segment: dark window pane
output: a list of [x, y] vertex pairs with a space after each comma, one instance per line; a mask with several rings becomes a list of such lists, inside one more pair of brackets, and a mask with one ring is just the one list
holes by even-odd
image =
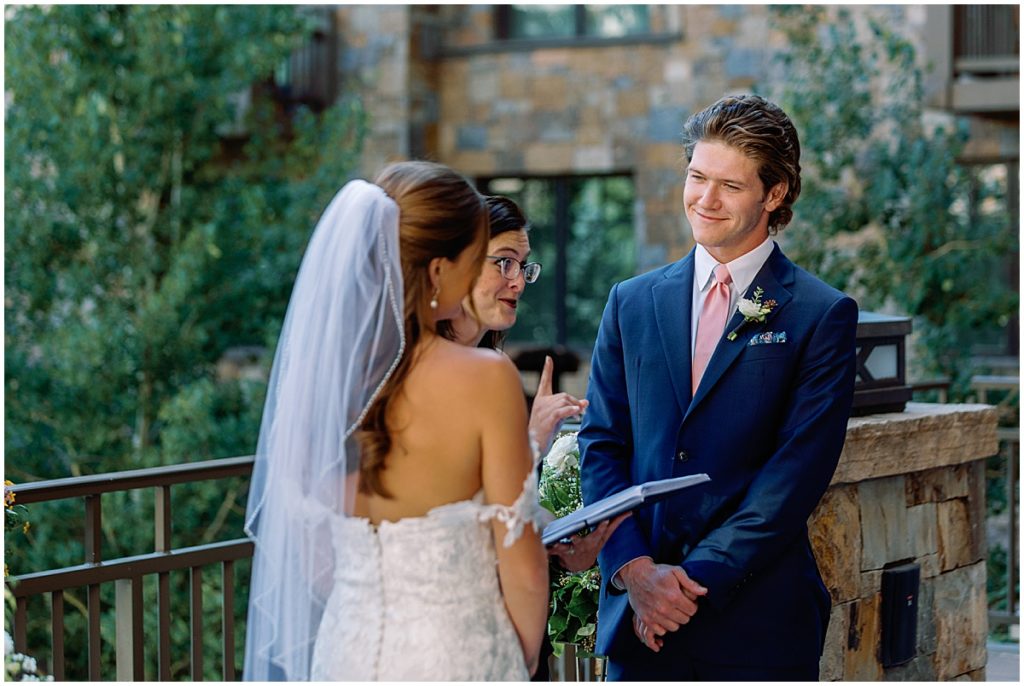
[[635, 273], [635, 244], [633, 219], [634, 191], [632, 179], [625, 177], [604, 177], [572, 181], [571, 188], [569, 247], [567, 257], [567, 343], [574, 347], [591, 348], [594, 342], [609, 290], [614, 283], [630, 277]]
[[571, 37], [575, 35], [574, 7], [570, 5], [518, 5], [511, 8], [510, 17], [509, 38], [546, 38]]
[[520, 203], [530, 222], [531, 260], [539, 262], [544, 266], [541, 277], [533, 284], [528, 285], [519, 304], [517, 323], [510, 333], [509, 341], [542, 345], [550, 345], [556, 342], [557, 335], [556, 316], [556, 275], [557, 269], [556, 246], [556, 227], [554, 183], [546, 179], [528, 179], [524, 181], [522, 193], [515, 200]]
[[619, 37], [647, 33], [649, 29], [649, 18], [648, 7], [644, 5], [587, 5], [586, 10], [586, 24], [585, 31], [587, 35], [603, 37]]

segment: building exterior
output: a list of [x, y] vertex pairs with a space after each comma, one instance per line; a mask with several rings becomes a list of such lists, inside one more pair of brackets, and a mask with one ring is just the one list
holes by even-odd
[[[725, 95], [772, 83], [772, 55], [783, 39], [772, 27], [769, 7], [728, 5], [352, 5], [329, 9], [338, 45], [330, 54], [341, 92], [359, 94], [372, 119], [361, 170], [368, 175], [392, 159], [424, 158], [446, 163], [475, 179], [483, 191], [505, 193], [523, 202], [533, 222], [534, 255], [544, 264], [545, 275], [531, 290], [511, 342], [568, 344], [586, 358], [609, 287], [616, 281], [682, 257], [693, 246], [682, 208], [682, 151], [678, 136], [685, 117]], [[1012, 231], [1016, 231], [1019, 146], [1019, 8], [1015, 6], [850, 6], [853, 14], [871, 12], [912, 39], [922, 64], [934, 66], [927, 81], [928, 105], [940, 118], [951, 113], [969, 116], [973, 134], [962, 162], [1006, 185]], [[1017, 356], [1015, 321], [991, 352]], [[1016, 285], [1017, 254], [1009, 256], [1006, 279]]]

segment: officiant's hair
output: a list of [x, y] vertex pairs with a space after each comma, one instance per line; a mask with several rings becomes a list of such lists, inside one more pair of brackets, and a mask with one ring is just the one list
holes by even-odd
[[412, 367], [413, 351], [425, 332], [434, 330], [432, 311], [428, 303], [433, 289], [429, 274], [429, 264], [434, 258], [443, 257], [453, 261], [466, 250], [473, 251], [476, 262], [482, 266], [488, 243], [488, 215], [483, 198], [466, 178], [444, 165], [423, 161], [409, 161], [389, 164], [373, 180], [399, 207], [399, 245], [404, 291], [404, 320], [405, 348], [398, 365], [370, 407], [357, 435], [361, 448], [360, 471], [360, 490], [390, 498], [380, 479], [385, 458], [393, 445], [387, 421], [387, 407], [400, 390]]
[[780, 182], [785, 182], [788, 188], [780, 206], [770, 213], [768, 223], [769, 233], [776, 234], [792, 220], [792, 207], [801, 191], [800, 170], [800, 144], [796, 129], [789, 117], [779, 106], [757, 95], [725, 96], [704, 110], [691, 116], [683, 126], [683, 144], [687, 160], [692, 159], [696, 144], [701, 141], [719, 141], [738, 149], [758, 164], [758, 173], [766, 193]]

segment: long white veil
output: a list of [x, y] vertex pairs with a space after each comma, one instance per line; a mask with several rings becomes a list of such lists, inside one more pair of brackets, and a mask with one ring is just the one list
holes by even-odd
[[350, 181], [333, 199], [317, 225], [300, 266], [278, 344], [268, 389], [248, 500], [246, 531], [255, 541], [243, 676], [247, 680], [308, 680], [313, 643], [333, 581], [334, 557], [330, 523], [334, 517], [351, 513], [358, 476], [358, 452], [353, 434], [380, 388], [397, 365], [404, 349], [402, 275], [399, 252], [398, 207], [379, 187], [364, 181]]

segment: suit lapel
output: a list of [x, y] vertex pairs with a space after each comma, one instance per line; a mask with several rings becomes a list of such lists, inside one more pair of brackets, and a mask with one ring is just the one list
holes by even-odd
[[666, 273], [664, 278], [652, 287], [655, 316], [675, 395], [681, 411], [685, 414], [690, 403], [692, 393], [691, 388], [690, 321], [692, 305], [692, 286], [694, 275], [694, 252], [692, 251]]
[[749, 299], [756, 288], [760, 286], [763, 290], [762, 301], [775, 300], [777, 304], [767, 316], [764, 323], [751, 322], [744, 326], [734, 341], [729, 341], [726, 335], [744, 322], [744, 317], [737, 311], [730, 320], [710, 360], [691, 403], [685, 413], [684, 419], [703, 399], [735, 361], [746, 346], [752, 335], [765, 329], [774, 317], [793, 297], [791, 292], [787, 287], [793, 283], [793, 265], [782, 253], [777, 245], [743, 296]]

